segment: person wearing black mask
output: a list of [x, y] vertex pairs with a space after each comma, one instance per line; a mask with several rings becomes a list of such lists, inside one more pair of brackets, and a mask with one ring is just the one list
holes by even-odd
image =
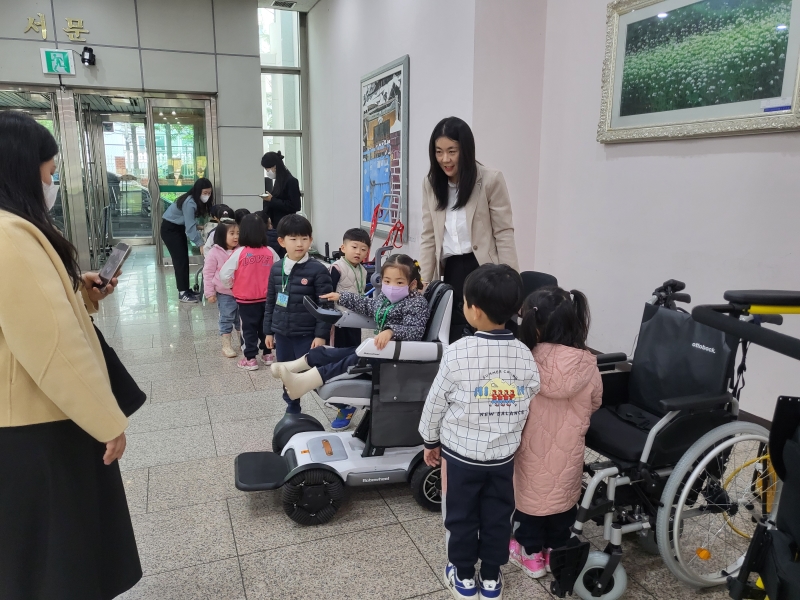
[[272, 181], [271, 192], [268, 184], [264, 186], [267, 192], [262, 196], [263, 202], [263, 216], [270, 219], [273, 227], [277, 229], [279, 222], [284, 216], [297, 213], [301, 210], [301, 199], [299, 182], [285, 166], [283, 155], [279, 152], [268, 152], [262, 157], [261, 164], [266, 172], [267, 181]]

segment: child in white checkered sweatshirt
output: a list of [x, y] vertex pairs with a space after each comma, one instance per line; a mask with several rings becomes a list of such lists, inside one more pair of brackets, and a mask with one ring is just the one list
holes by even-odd
[[[519, 274], [507, 265], [484, 265], [469, 275], [464, 286], [464, 315], [477, 332], [474, 337], [465, 337], [447, 347], [424, 407], [419, 429], [425, 444], [424, 459], [429, 466], [442, 465], [442, 502], [446, 528], [448, 562], [444, 575], [455, 598], [502, 598], [502, 578], [500, 567], [508, 562], [512, 515], [514, 511], [514, 456], [528, 415], [530, 401], [539, 389], [539, 375], [531, 351], [503, 326], [519, 309], [523, 300], [523, 286]], [[481, 562], [480, 576], [476, 578], [475, 566], [479, 558]]]

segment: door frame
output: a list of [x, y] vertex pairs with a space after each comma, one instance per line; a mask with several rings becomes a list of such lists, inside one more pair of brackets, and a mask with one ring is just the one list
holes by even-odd
[[[155, 121], [152, 117], [154, 108], [199, 108], [204, 110], [205, 114], [206, 141], [208, 148], [208, 166], [206, 176], [212, 183], [214, 194], [217, 198], [222, 198], [222, 191], [219, 180], [219, 159], [217, 129], [216, 98], [212, 96], [194, 96], [190, 98], [157, 96], [145, 94], [146, 110], [148, 118], [148, 133], [147, 137], [148, 153], [152, 158], [149, 162], [149, 179], [148, 186], [151, 196], [154, 242], [156, 246], [157, 262], [158, 266], [172, 266], [171, 258], [165, 257], [160, 232], [162, 218], [160, 188], [158, 181], [158, 171], [154, 127]], [[189, 263], [195, 265], [203, 264], [202, 256], [189, 255]]]

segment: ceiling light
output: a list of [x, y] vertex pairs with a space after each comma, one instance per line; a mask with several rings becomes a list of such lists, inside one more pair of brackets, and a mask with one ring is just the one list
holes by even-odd
[[662, 19], [667, 18], [668, 14], [669, 13], [662, 13], [664, 12], [657, 14], [658, 18]]
[[176, 111], [173, 110], [171, 114], [174, 115], [176, 115]]
[[780, 31], [782, 31], [788, 29], [788, 26], [784, 24], [779, 24], [776, 29]]
[[163, 112], [159, 112], [159, 116], [162, 116], [163, 118]]

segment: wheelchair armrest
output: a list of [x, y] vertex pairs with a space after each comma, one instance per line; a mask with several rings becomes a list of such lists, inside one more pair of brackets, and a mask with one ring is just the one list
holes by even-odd
[[598, 366], [620, 363], [627, 361], [627, 355], [623, 352], [618, 352], [616, 353], [600, 354], [596, 355], [596, 358]]
[[711, 408], [732, 402], [733, 398], [730, 393], [718, 394], [707, 393], [697, 395], [665, 399], [658, 402], [661, 409], [668, 412], [674, 411]]
[[390, 341], [383, 350], [378, 350], [375, 346], [373, 338], [364, 341], [357, 349], [356, 354], [360, 357], [388, 360], [418, 362], [440, 362], [443, 351], [442, 344], [435, 342], [405, 341]]

